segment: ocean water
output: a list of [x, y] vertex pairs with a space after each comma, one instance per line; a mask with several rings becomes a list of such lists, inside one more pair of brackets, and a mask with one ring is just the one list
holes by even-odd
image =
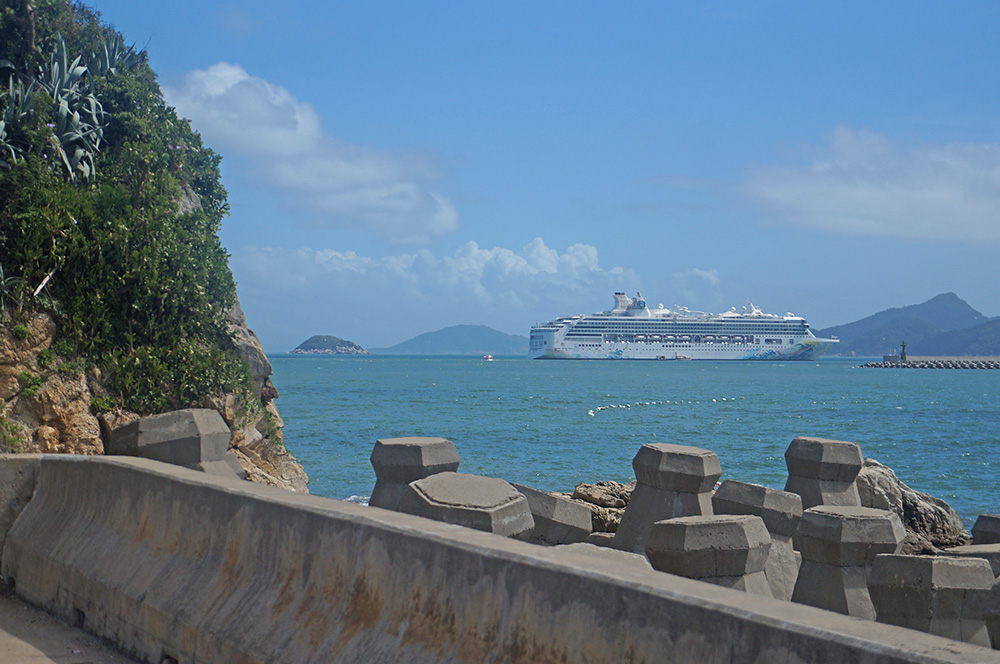
[[286, 445], [308, 471], [311, 493], [338, 499], [366, 500], [376, 480], [368, 458], [377, 438], [438, 435], [454, 442], [461, 459], [460, 471], [495, 476], [545, 490], [571, 491], [576, 483], [603, 480], [631, 481], [631, 460], [642, 443], [664, 442], [708, 448], [720, 457], [724, 478], [783, 488], [787, 474], [783, 454], [793, 437], [807, 435], [859, 442], [863, 454], [893, 468], [907, 485], [948, 501], [970, 527], [979, 513], [1000, 513], [1000, 372], [981, 370], [890, 370], [857, 368], [863, 360], [824, 359], [812, 362], [721, 362], [533, 361], [521, 358], [391, 357], [318, 357], [271, 356]]

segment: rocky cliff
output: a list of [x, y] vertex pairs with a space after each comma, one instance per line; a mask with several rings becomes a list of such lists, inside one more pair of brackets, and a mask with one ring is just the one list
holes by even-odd
[[20, 325], [0, 324], [0, 398], [3, 410], [0, 425], [0, 447], [5, 451], [90, 454], [102, 454], [104, 450], [99, 421], [91, 412], [91, 383], [100, 380], [95, 370], [88, 376], [71, 362], [46, 361], [45, 357], [56, 335], [56, 325], [47, 314], [36, 314]]
[[[89, 454], [103, 454], [105, 443], [115, 427], [139, 418], [138, 414], [118, 408], [101, 412], [106, 399], [99, 370], [86, 366], [76, 358], [60, 357], [53, 352], [52, 345], [57, 335], [56, 323], [45, 313], [35, 313], [24, 323], [13, 325], [9, 318], [0, 324], [0, 451]], [[219, 411], [232, 431], [230, 446], [236, 453], [250, 480], [295, 491], [306, 492], [307, 476], [300, 464], [283, 446], [282, 433], [283, 422], [273, 401], [279, 395], [270, 380], [271, 367], [256, 336], [248, 326], [238, 303], [229, 314], [229, 323], [240, 357], [248, 362], [253, 380], [253, 392], [262, 407], [248, 409], [240, 406], [234, 394], [209, 397], [203, 405]]]

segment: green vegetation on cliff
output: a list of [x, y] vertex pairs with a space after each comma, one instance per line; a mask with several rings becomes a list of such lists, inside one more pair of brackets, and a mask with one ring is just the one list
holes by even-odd
[[225, 314], [235, 304], [235, 285], [217, 232], [229, 206], [219, 176], [220, 157], [202, 144], [200, 136], [165, 103], [145, 53], [124, 46], [123, 38], [87, 7], [58, 0], [0, 0], [0, 261], [0, 303], [4, 325], [15, 325], [34, 310], [47, 310], [59, 324], [59, 355], [80, 356], [101, 370], [103, 383], [121, 405], [143, 414], [198, 403], [206, 394], [250, 385], [246, 365], [237, 358]]

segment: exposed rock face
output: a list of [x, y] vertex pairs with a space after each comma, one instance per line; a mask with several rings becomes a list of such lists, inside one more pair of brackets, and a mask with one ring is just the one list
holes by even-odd
[[[19, 339], [9, 321], [0, 324], [0, 446], [2, 451], [91, 454], [104, 454], [104, 443], [114, 428], [140, 418], [136, 414], [119, 408], [95, 417], [91, 412], [91, 397], [102, 392], [99, 371], [93, 370], [86, 374], [40, 367], [38, 363], [39, 352], [50, 347], [57, 333], [56, 325], [48, 314], [34, 314], [25, 324], [27, 336]], [[236, 453], [250, 480], [304, 493], [308, 479], [302, 467], [283, 446], [281, 432], [283, 422], [272, 400], [279, 395], [270, 380], [271, 367], [255, 334], [247, 326], [238, 302], [229, 317], [238, 353], [250, 366], [255, 396], [261, 399], [262, 408], [253, 414], [238, 407], [234, 394], [207, 398], [204, 406], [218, 410], [232, 431], [230, 446]], [[29, 375], [40, 383], [33, 389], [26, 389], [24, 378]]]
[[900, 517], [907, 531], [907, 535], [902, 553], [934, 553], [934, 547], [947, 547], [968, 544], [971, 540], [958, 514], [944, 501], [924, 493], [913, 490], [897, 478], [893, 470], [867, 457], [857, 478], [857, 485], [863, 506], [892, 511]]
[[575, 487], [572, 497], [598, 506], [612, 508], [623, 508], [627, 506], [631, 493], [635, 486], [634, 481], [627, 485], [612, 481], [600, 481], [594, 484], [580, 484]]
[[272, 368], [264, 352], [257, 336], [247, 325], [238, 300], [228, 314], [228, 319], [239, 356], [248, 363], [253, 379], [253, 391], [264, 406], [264, 414], [257, 417], [248, 417], [236, 411], [235, 399], [228, 394], [219, 408], [215, 403], [207, 407], [214, 407], [221, 413], [233, 432], [233, 438], [230, 444], [251, 481], [300, 492], [307, 492], [308, 477], [300, 464], [283, 446], [282, 430], [283, 421], [272, 400], [280, 396], [270, 379]]
[[202, 207], [198, 194], [187, 184], [181, 184], [178, 200], [178, 210], [179, 214], [186, 214], [194, 211]]
[[91, 454], [102, 454], [104, 450], [98, 421], [90, 412], [90, 390], [84, 375], [75, 373], [57, 373], [48, 377], [33, 398], [20, 398], [12, 411], [13, 417], [29, 427], [33, 432], [32, 439], [26, 448], [28, 452]]
[[[39, 313], [34, 315], [24, 324], [28, 335], [19, 339], [10, 323], [0, 325], [0, 413], [6, 420], [8, 437], [4, 445], [9, 451], [55, 453], [102, 454], [103, 448], [98, 421], [90, 412], [90, 391], [87, 376], [77, 372], [44, 370], [37, 362], [39, 352], [51, 346], [57, 327], [49, 315]], [[33, 386], [25, 385], [25, 376], [39, 383]]]
[[238, 355], [248, 363], [254, 382], [254, 394], [266, 403], [279, 395], [270, 380], [272, 369], [270, 363], [263, 350], [258, 337], [247, 325], [243, 311], [237, 299], [232, 309], [227, 312], [227, 318], [229, 329], [234, 339]]
[[576, 502], [582, 503], [592, 511], [592, 532], [616, 533], [617, 529], [636, 483], [634, 481], [626, 485], [613, 481], [600, 481], [593, 484], [580, 484], [576, 486], [572, 494], [562, 494]]
[[22, 371], [37, 372], [38, 368], [36, 360], [38, 352], [50, 345], [56, 332], [56, 327], [50, 316], [38, 314], [31, 317], [26, 326], [28, 333], [26, 339], [17, 339], [13, 333], [13, 328], [8, 320], [0, 325], [0, 399], [9, 404], [21, 389], [20, 382], [17, 377]]

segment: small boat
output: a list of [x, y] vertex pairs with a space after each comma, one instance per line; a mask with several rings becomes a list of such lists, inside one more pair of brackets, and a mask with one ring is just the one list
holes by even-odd
[[494, 357], [490, 354], [485, 354], [482, 359], [488, 361], [493, 361]]

